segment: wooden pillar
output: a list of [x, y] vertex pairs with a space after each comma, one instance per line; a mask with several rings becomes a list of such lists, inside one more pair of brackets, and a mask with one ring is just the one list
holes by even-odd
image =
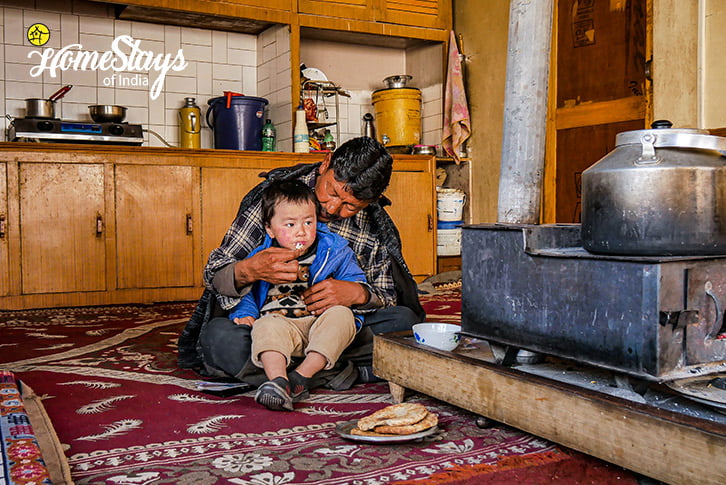
[[554, 0], [512, 0], [510, 6], [507, 65], [505, 92], [503, 137], [497, 220], [503, 223], [537, 223], [539, 219], [544, 167], [549, 62]]

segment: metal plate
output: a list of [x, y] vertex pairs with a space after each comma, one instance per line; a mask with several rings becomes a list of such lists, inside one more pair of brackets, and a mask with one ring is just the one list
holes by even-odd
[[351, 434], [351, 430], [356, 427], [358, 420], [353, 420], [339, 424], [336, 428], [336, 432], [342, 437], [354, 441], [381, 444], [400, 443], [414, 440], [428, 436], [438, 431], [438, 426], [434, 426], [423, 431], [407, 435], [385, 436], [364, 436]]
[[699, 402], [720, 408], [722, 410], [726, 410], [726, 391], [710, 384], [712, 380], [726, 377], [723, 375], [708, 375], [699, 377], [677, 380], [665, 383], [666, 385], [684, 396]]

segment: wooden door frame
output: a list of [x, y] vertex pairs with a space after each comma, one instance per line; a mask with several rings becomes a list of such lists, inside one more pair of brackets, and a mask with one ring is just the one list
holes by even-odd
[[[580, 126], [593, 125], [644, 118], [648, 127], [653, 119], [653, 82], [647, 75], [645, 82], [645, 103], [641, 103], [641, 97], [634, 96], [613, 101], [598, 102], [573, 107], [557, 108], [557, 70], [558, 8], [561, 0], [555, 0], [551, 41], [550, 60], [550, 69], [548, 79], [548, 105], [546, 121], [546, 139], [543, 184], [540, 218], [541, 223], [556, 223], [556, 213], [557, 165], [556, 161], [557, 147], [557, 130]], [[646, 43], [645, 56], [648, 61], [653, 59], [653, 31], [652, 27], [653, 13], [653, 0], [646, 0]]]

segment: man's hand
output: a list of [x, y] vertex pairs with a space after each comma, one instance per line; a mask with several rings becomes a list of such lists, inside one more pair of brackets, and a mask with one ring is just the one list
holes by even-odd
[[236, 325], [246, 325], [250, 327], [252, 327], [255, 321], [255, 318], [251, 316], [245, 316], [247, 317], [236, 318], [233, 320]]
[[256, 281], [263, 280], [273, 284], [278, 284], [292, 282], [297, 279], [298, 271], [298, 262], [294, 259], [300, 256], [301, 250], [293, 250], [282, 248], [268, 248], [246, 259], [239, 261], [235, 264], [235, 285], [240, 288]]
[[305, 290], [302, 295], [309, 311], [315, 315], [319, 315], [328, 309], [334, 306], [339, 305], [350, 307], [354, 305], [365, 304], [369, 298], [368, 290], [361, 284], [354, 282], [331, 279], [326, 279]]

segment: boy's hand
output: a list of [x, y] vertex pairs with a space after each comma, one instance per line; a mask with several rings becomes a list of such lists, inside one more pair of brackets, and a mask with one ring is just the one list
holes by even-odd
[[245, 316], [247, 317], [236, 318], [233, 320], [235, 324], [240, 325], [246, 325], [252, 327], [256, 319], [250, 316]]

